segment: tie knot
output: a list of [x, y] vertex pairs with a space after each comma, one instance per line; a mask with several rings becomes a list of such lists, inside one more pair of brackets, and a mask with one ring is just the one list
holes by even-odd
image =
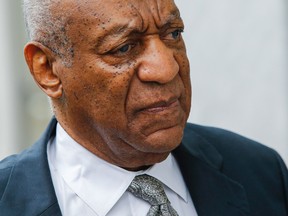
[[147, 216], [178, 216], [177, 212], [174, 209], [170, 204], [170, 202], [167, 197], [164, 190], [161, 182], [155, 178], [151, 176], [144, 174], [135, 177], [127, 190], [133, 194], [133, 195], [142, 199], [148, 202], [151, 206], [148, 213], [147, 212]]
[[130, 185], [128, 189], [128, 191], [132, 193], [134, 195], [150, 203], [150, 205], [160, 205], [164, 204], [169, 203], [169, 201], [166, 195], [161, 182], [157, 179], [151, 176], [144, 174], [142, 175], [136, 176]]

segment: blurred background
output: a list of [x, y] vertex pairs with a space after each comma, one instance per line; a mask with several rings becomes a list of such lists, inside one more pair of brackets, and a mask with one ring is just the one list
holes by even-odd
[[[194, 123], [225, 128], [251, 138], [277, 150], [288, 165], [288, 2], [284, 0], [220, 0], [216, 1], [200, 0], [176, 0], [186, 25], [184, 36], [191, 65], [191, 76], [193, 87], [193, 102], [189, 121]], [[0, 115], [0, 160], [10, 154], [17, 153], [35, 142], [46, 127], [52, 115], [46, 96], [38, 88], [31, 77], [24, 61], [23, 48], [27, 40], [25, 32], [21, 4], [21, 0], [0, 0], [0, 69], [1, 77], [0, 94], [1, 98]]]

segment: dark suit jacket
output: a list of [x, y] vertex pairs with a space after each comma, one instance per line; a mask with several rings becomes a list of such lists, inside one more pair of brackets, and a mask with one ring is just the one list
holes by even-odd
[[[238, 135], [219, 129], [187, 124], [182, 143], [173, 153], [179, 164], [199, 216], [242, 216], [246, 215], [259, 216], [288, 216], [288, 180], [287, 169], [278, 154], [270, 149]], [[60, 216], [61, 214], [53, 186], [48, 166], [46, 150], [48, 139], [55, 134], [56, 119], [53, 119], [41, 139], [34, 145], [20, 154], [8, 157], [0, 163], [0, 216]]]

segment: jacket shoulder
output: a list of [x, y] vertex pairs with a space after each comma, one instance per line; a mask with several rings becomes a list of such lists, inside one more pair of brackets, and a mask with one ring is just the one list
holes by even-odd
[[192, 124], [189, 123], [185, 129], [183, 141], [184, 146], [188, 149], [198, 148], [200, 151], [203, 146], [208, 146], [217, 151], [210, 152], [210, 158], [215, 157], [215, 153], [218, 153], [218, 158], [222, 161], [219, 165], [224, 173], [242, 178], [243, 173], [246, 173], [246, 179], [255, 176], [260, 176], [262, 173], [264, 177], [269, 173], [272, 180], [274, 175], [281, 173], [282, 175], [283, 182], [286, 186], [286, 192], [288, 197], [288, 175], [287, 168], [283, 160], [275, 150], [260, 143], [230, 131], [213, 127], [209, 127]]
[[[189, 123], [185, 129], [183, 143], [186, 147], [188, 149], [195, 145], [201, 146], [207, 145], [216, 150], [213, 153], [213, 158], [216, 152], [221, 160], [219, 167], [222, 172], [233, 178], [238, 180], [245, 185], [252, 185], [251, 182], [257, 182], [254, 187], [260, 187], [259, 181], [260, 183], [268, 185], [274, 185], [274, 187], [280, 186], [285, 195], [284, 196], [288, 198], [288, 174], [287, 167], [282, 159], [276, 151], [262, 144], [232, 132], [226, 130], [213, 127], [209, 127], [192, 124]], [[211, 153], [206, 151], [212, 158]], [[204, 147], [195, 147], [200, 148]]]
[[184, 140], [188, 143], [190, 142], [188, 141], [196, 138], [192, 136], [197, 136], [202, 140], [207, 142], [214, 147], [225, 157], [231, 156], [233, 158], [238, 156], [239, 157], [245, 155], [245, 157], [249, 157], [254, 158], [255, 155], [259, 156], [268, 157], [275, 156], [276, 152], [272, 149], [258, 142], [238, 134], [227, 130], [214, 127], [203, 126], [195, 124], [187, 123], [184, 133]]
[[[255, 215], [262, 215], [267, 209], [267, 214], [271, 215], [271, 211], [275, 215], [287, 215], [288, 211], [288, 174], [286, 165], [276, 151], [255, 141], [232, 132], [222, 129], [197, 125], [188, 123], [185, 129], [181, 147], [181, 153], [188, 155], [201, 163], [213, 168], [226, 177], [241, 185], [245, 191], [251, 212]], [[258, 214], [256, 212], [263, 212]], [[193, 165], [189, 164], [188, 167]]]

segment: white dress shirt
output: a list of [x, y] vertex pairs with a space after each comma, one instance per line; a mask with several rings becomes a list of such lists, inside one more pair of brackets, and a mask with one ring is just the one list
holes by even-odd
[[99, 158], [73, 140], [58, 123], [56, 131], [56, 137], [50, 140], [47, 149], [49, 166], [51, 173], [53, 183], [60, 208], [63, 216], [77, 216], [81, 215], [86, 216], [145, 216], [149, 210], [150, 204], [138, 198], [126, 191], [135, 176], [144, 173], [152, 176], [160, 180], [164, 185], [164, 189], [173, 207], [180, 216], [197, 216], [196, 211], [176, 161], [170, 153], [167, 159], [160, 163], [156, 164], [144, 171], [132, 172], [113, 165]]

